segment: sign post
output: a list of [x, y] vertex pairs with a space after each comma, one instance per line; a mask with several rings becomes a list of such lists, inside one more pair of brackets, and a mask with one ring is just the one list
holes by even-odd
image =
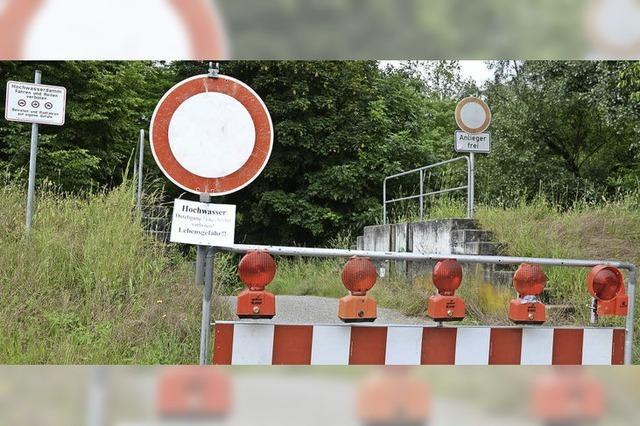
[[151, 121], [150, 140], [152, 154], [162, 172], [175, 184], [186, 191], [199, 195], [199, 203], [175, 199], [170, 241], [179, 243], [197, 245], [195, 282], [203, 286], [200, 356], [200, 364], [207, 364], [209, 360], [212, 291], [214, 278], [214, 261], [215, 251], [211, 247], [234, 244], [235, 206], [210, 204], [211, 196], [221, 196], [237, 192], [255, 180], [266, 166], [272, 152], [274, 132], [270, 114], [263, 101], [250, 87], [236, 79], [219, 74], [212, 68], [209, 74], [196, 76], [180, 82], [166, 93], [157, 105]]
[[[39, 123], [32, 123], [31, 139], [30, 146], [30, 157], [29, 170], [26, 215], [26, 227], [28, 232], [32, 230], [34, 200], [35, 196], [35, 184], [36, 176], [37, 156], [39, 132]], [[35, 73], [34, 84], [41, 84], [41, 71], [36, 69]]]
[[41, 84], [42, 75], [40, 70], [35, 70], [34, 84], [11, 81], [7, 83], [6, 93], [5, 120], [32, 124], [28, 186], [26, 216], [26, 227], [28, 232], [32, 229], [35, 190], [39, 127], [40, 124], [61, 126], [65, 123], [66, 91], [64, 87], [49, 86]]
[[475, 200], [475, 153], [482, 153], [488, 154], [491, 150], [491, 136], [489, 132], [485, 132], [489, 126], [492, 118], [490, 109], [486, 103], [480, 99], [473, 97], [469, 97], [462, 100], [457, 106], [455, 112], [455, 119], [457, 124], [463, 131], [455, 131], [454, 146], [455, 152], [464, 152], [469, 153], [468, 190], [468, 218], [473, 219]]

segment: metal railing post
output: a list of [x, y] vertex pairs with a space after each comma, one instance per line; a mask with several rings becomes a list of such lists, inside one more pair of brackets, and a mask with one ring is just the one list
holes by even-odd
[[420, 219], [422, 220], [424, 217], [424, 170], [420, 170], [420, 209], [419, 207], [420, 213]]
[[386, 190], [387, 178], [385, 178], [383, 182], [383, 224], [386, 225], [387, 221], [387, 207]]

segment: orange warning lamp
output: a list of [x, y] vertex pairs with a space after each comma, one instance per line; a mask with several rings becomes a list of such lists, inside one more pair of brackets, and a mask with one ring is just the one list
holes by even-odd
[[628, 312], [628, 297], [625, 292], [623, 275], [620, 270], [614, 267], [602, 265], [598, 265], [591, 270], [587, 277], [587, 287], [589, 292], [596, 300], [596, 313], [600, 316], [626, 316]]
[[539, 300], [539, 296], [543, 291], [548, 280], [546, 275], [540, 266], [526, 263], [522, 263], [513, 276], [513, 284], [518, 294], [518, 298], [511, 300], [509, 308], [509, 319], [517, 324], [543, 324], [546, 320], [546, 306]]
[[428, 302], [427, 315], [434, 320], [439, 322], [444, 321], [458, 321], [463, 319], [466, 312], [465, 303], [463, 299], [455, 295], [455, 291], [460, 287], [462, 281], [463, 273], [462, 266], [455, 260], [450, 259], [438, 262], [433, 270], [432, 279], [434, 284], [438, 290], [438, 294], [430, 297]]
[[377, 304], [375, 300], [367, 296], [367, 292], [372, 289], [376, 282], [377, 278], [377, 272], [375, 266], [368, 257], [353, 257], [348, 261], [343, 270], [341, 276], [343, 283], [351, 294], [339, 300], [339, 306], [338, 317], [345, 322], [373, 322], [377, 317]]
[[237, 304], [237, 315], [241, 318], [249, 318], [256, 319], [265, 318], [269, 319], [275, 317], [275, 296], [271, 293], [265, 290], [266, 286], [274, 279], [276, 272], [276, 265], [274, 260], [268, 252], [264, 251], [253, 251], [247, 253], [241, 260], [239, 264], [238, 271], [241, 280], [247, 288], [238, 295]]
[[219, 369], [196, 366], [181, 366], [164, 369], [159, 379], [156, 404], [158, 413], [164, 419], [188, 419], [195, 418], [202, 419], [206, 418], [211, 419], [225, 418], [230, 414], [232, 403], [232, 387], [230, 378]]

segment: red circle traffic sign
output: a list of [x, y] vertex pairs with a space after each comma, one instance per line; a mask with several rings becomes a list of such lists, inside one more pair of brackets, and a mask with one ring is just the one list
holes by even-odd
[[455, 112], [455, 118], [456, 122], [461, 129], [468, 133], [475, 134], [484, 132], [490, 125], [492, 117], [491, 112], [487, 104], [483, 101], [475, 97], [467, 97], [458, 103]]
[[247, 85], [231, 77], [219, 75], [216, 79], [204, 74], [180, 82], [167, 92], [157, 105], [151, 121], [150, 139], [153, 156], [163, 173], [176, 185], [189, 192], [217, 196], [233, 193], [245, 187], [258, 177], [269, 160], [273, 145], [274, 131], [270, 114], [262, 99]]

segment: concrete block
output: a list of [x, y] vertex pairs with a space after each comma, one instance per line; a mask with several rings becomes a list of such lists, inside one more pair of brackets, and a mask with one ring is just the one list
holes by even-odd
[[[392, 226], [392, 230], [391, 237], [392, 237], [391, 246], [392, 251], [397, 252], [403, 253], [407, 252], [408, 244], [408, 224], [397, 224]], [[394, 263], [395, 273], [398, 274], [406, 275], [407, 271], [407, 261], [395, 261]]]
[[376, 226], [369, 226], [364, 228], [364, 233], [363, 237], [365, 250], [374, 251], [391, 251], [391, 225], [378, 225]]
[[452, 222], [449, 220], [440, 220], [436, 221], [420, 222], [410, 224], [412, 240], [412, 252], [417, 253], [451, 254], [451, 230]]

